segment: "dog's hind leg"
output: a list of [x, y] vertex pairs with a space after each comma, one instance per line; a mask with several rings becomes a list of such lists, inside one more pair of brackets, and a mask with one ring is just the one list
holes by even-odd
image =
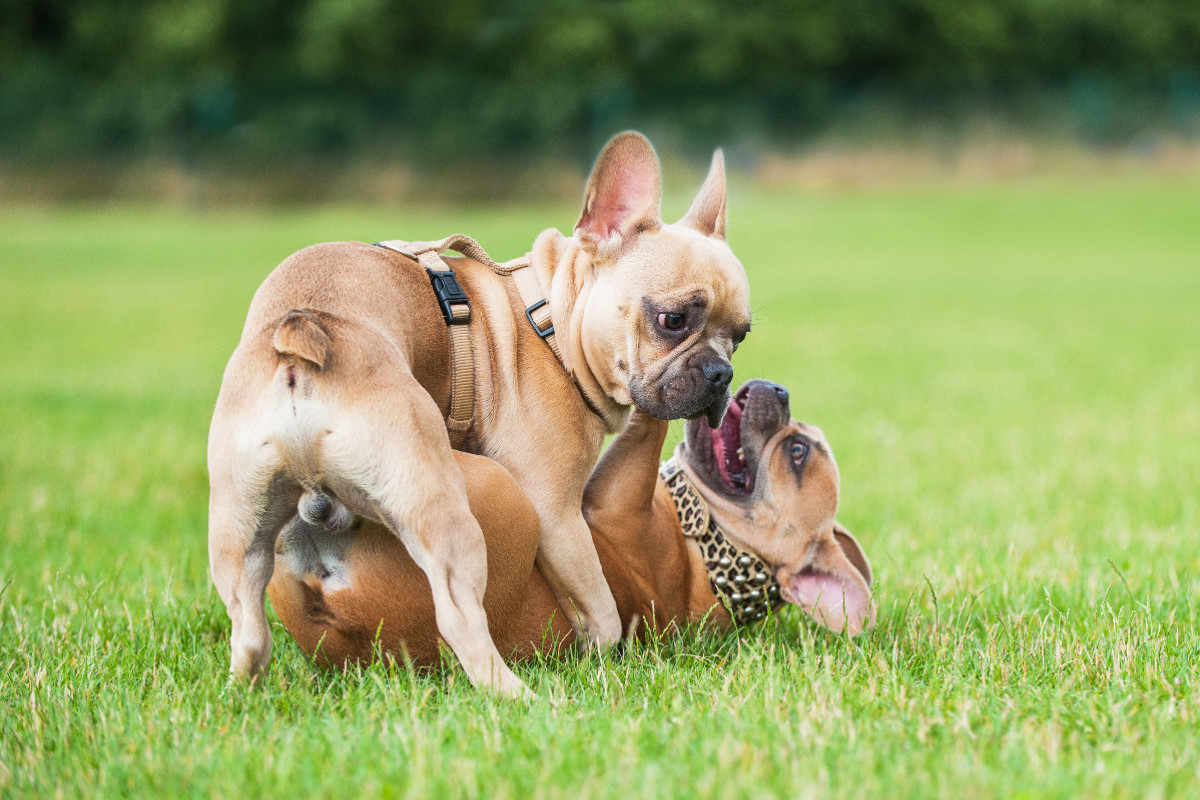
[[231, 648], [231, 677], [240, 680], [253, 680], [261, 676], [269, 666], [272, 642], [264, 608], [264, 595], [274, 569], [274, 545], [279, 532], [294, 513], [301, 489], [286, 478], [281, 470], [267, 462], [249, 471], [233, 451], [222, 447], [218, 439], [210, 444], [210, 473], [209, 546], [211, 575], [232, 623]]
[[339, 487], [330, 479], [334, 493], [359, 491], [372, 512], [398, 537], [427, 578], [431, 588], [438, 631], [460, 661], [472, 684], [514, 697], [532, 696], [522, 681], [506, 666], [491, 637], [483, 604], [487, 578], [487, 552], [483, 532], [469, 508], [465, 478], [455, 462], [441, 414], [430, 396], [408, 375], [389, 383], [400, 388], [378, 391], [357, 400], [362, 413], [347, 413], [322, 444], [327, 475], [352, 476], [353, 486]]

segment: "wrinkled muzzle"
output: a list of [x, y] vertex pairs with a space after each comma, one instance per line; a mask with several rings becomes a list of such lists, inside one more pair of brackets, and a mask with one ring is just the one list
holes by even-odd
[[629, 386], [632, 399], [641, 410], [660, 420], [691, 419], [704, 418], [713, 429], [720, 425], [730, 398], [729, 388], [732, 376], [732, 368], [728, 360], [708, 355], [703, 358], [680, 359], [665, 371], [657, 385], [643, 381]]

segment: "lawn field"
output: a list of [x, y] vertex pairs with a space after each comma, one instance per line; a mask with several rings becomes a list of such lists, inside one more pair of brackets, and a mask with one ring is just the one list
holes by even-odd
[[[613, 656], [565, 656], [517, 667], [541, 698], [525, 707], [474, 693], [456, 665], [421, 675], [391, 663], [337, 675], [316, 672], [275, 621], [275, 666], [259, 691], [226, 686], [229, 623], [207, 575], [205, 436], [217, 389], [255, 286], [290, 251], [326, 239], [434, 238], [457, 230], [475, 235], [500, 259], [522, 254], [541, 227], [572, 225], [574, 203], [520, 207], [321, 208], [193, 211], [131, 206], [0, 209], [0, 536], [0, 795], [8, 797], [148, 796], [489, 798], [998, 797], [1186, 797], [1200, 793], [1200, 182], [1124, 175], [1073, 180], [1027, 179], [978, 185], [950, 183], [785, 193], [736, 184], [730, 199], [730, 240], [750, 273], [755, 329], [735, 359], [736, 381], [763, 376], [789, 385], [795, 415], [824, 428], [842, 469], [841, 520], [858, 535], [877, 572], [878, 628], [856, 641], [825, 635], [790, 610], [743, 634], [653, 642]], [[688, 198], [668, 197], [666, 212], [682, 215]]]

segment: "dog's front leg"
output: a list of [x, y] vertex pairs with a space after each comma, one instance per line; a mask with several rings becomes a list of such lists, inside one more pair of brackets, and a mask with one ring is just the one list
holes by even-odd
[[566, 613], [577, 635], [586, 646], [604, 648], [616, 643], [621, 638], [622, 628], [616, 603], [604, 575], [589, 528], [583, 516], [581, 505], [578, 500], [572, 505], [542, 518], [542, 530], [537, 557], [537, 564]]
[[633, 517], [650, 513], [658, 476], [659, 458], [668, 429], [668, 423], [654, 418], [635, 407], [625, 427], [610, 444], [593, 470], [586, 485], [583, 500], [584, 518], [601, 530], [621, 529], [635, 524]]

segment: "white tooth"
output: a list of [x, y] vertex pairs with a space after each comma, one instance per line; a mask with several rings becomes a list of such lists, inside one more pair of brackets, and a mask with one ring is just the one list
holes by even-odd
[[736, 452], [738, 458], [741, 463], [745, 464], [745, 455], [744, 448], [739, 447]]

